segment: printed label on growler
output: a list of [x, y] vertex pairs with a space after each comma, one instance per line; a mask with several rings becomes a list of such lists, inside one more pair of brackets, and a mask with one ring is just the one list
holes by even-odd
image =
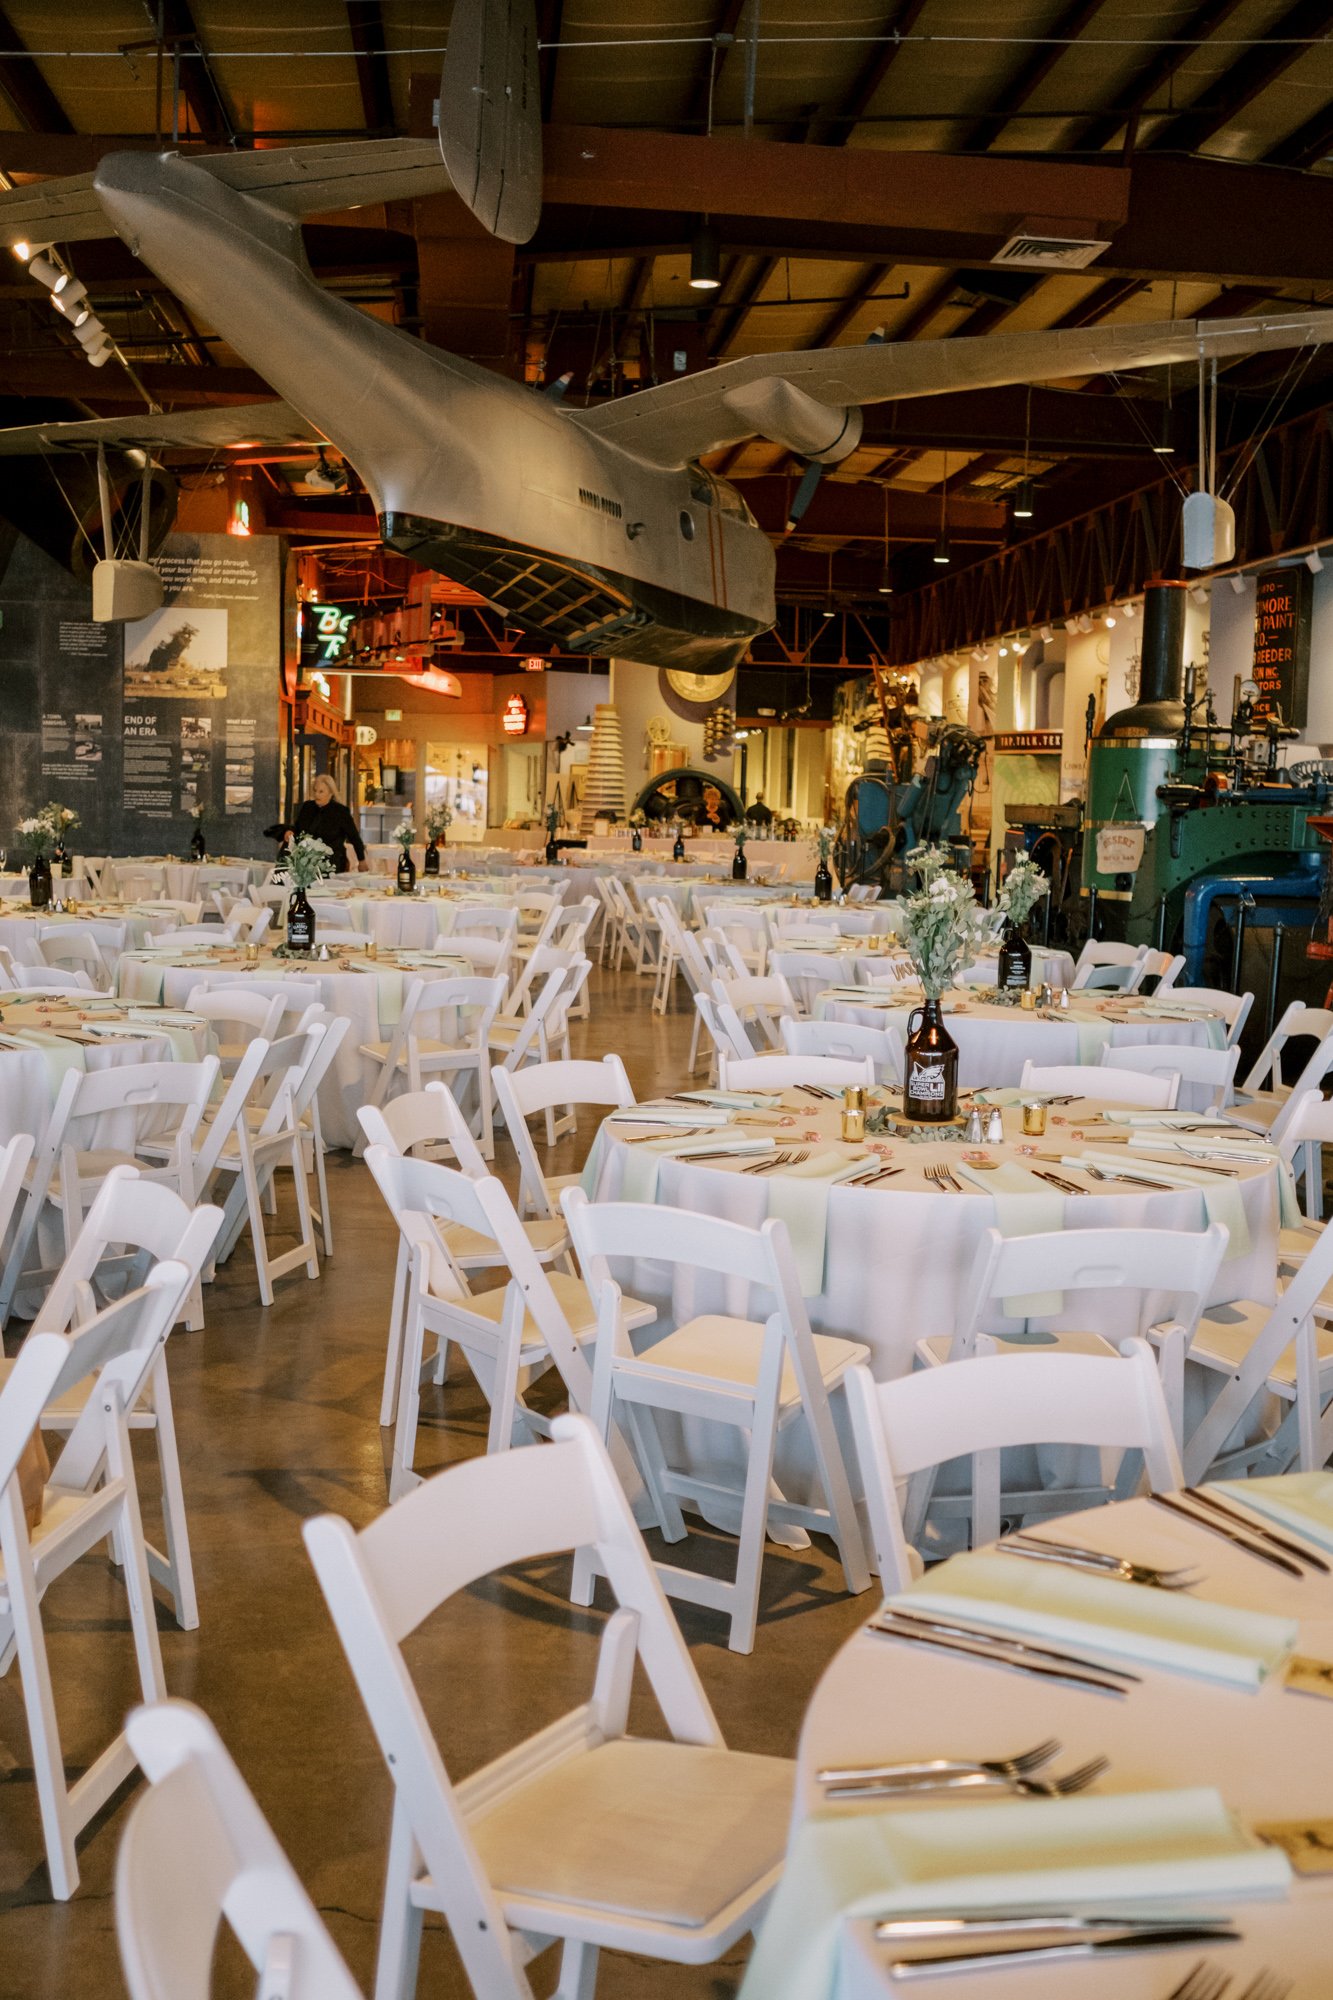
[[945, 1060], [941, 1058], [918, 1060], [914, 1059], [910, 1062], [906, 1089], [908, 1097], [918, 1101], [931, 1102], [943, 1102], [946, 1093]]

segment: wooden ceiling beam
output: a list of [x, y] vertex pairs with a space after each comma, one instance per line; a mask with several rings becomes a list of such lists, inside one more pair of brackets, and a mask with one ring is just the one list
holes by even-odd
[[369, 134], [390, 136], [396, 128], [384, 22], [380, 0], [346, 0], [346, 12], [364, 118]]
[[46, 135], [70, 135], [74, 127], [6, 13], [0, 7], [0, 93], [20, 125], [29, 132]]
[[1084, 153], [1100, 151], [1128, 126], [1132, 132], [1140, 115], [1159, 91], [1165, 88], [1196, 51], [1197, 44], [1207, 39], [1235, 13], [1242, 0], [1203, 0], [1190, 17], [1176, 28], [1171, 41], [1146, 61], [1115, 93], [1116, 109], [1094, 113], [1076, 127], [1068, 142], [1071, 149]]
[[1327, 41], [1330, 24], [1328, 0], [1296, 0], [1278, 20], [1266, 26], [1264, 45], [1245, 48], [1193, 103], [1168, 122], [1151, 140], [1153, 150], [1195, 153], [1302, 58], [1312, 43]]
[[1018, 71], [998, 92], [991, 109], [970, 121], [954, 143], [958, 152], [986, 152], [1049, 76], [1071, 46], [1096, 17], [1106, 0], [1071, 0], [1048, 26], [1045, 37]]
[[197, 135], [212, 146], [231, 146], [238, 138], [233, 112], [214, 72], [188, 0], [143, 0], [144, 10], [153, 33], [160, 34], [169, 54], [174, 52], [180, 55], [180, 87]]

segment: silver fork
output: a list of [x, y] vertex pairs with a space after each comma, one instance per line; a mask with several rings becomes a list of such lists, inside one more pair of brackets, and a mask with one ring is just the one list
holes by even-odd
[[1096, 1181], [1134, 1185], [1157, 1191], [1176, 1191], [1168, 1184], [1160, 1183], [1138, 1175], [1107, 1172], [1095, 1166], [1087, 1165], [1080, 1169]]
[[977, 1771], [993, 1773], [1003, 1777], [1028, 1775], [1050, 1761], [1061, 1752], [1062, 1745], [1058, 1739], [1046, 1739], [1026, 1752], [1009, 1759], [974, 1760], [931, 1759], [918, 1762], [899, 1762], [890, 1764], [823, 1767], [816, 1773], [820, 1783], [834, 1783], [892, 1777], [898, 1774], [927, 1773], [938, 1771]]
[[1232, 1982], [1230, 1975], [1215, 1966], [1211, 1966], [1205, 1961], [1200, 1961], [1179, 1985], [1166, 1996], [1164, 2000], [1220, 2000]]
[[980, 1770], [931, 1773], [915, 1776], [830, 1783], [825, 1789], [828, 1800], [886, 1797], [903, 1798], [940, 1793], [970, 1794], [1000, 1791], [1020, 1797], [1058, 1799], [1086, 1791], [1109, 1767], [1109, 1758], [1100, 1755], [1064, 1774], [1047, 1779]]

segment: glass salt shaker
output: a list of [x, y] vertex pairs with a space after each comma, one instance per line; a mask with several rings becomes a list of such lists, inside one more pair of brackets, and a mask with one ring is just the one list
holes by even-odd
[[965, 1143], [971, 1146], [980, 1146], [984, 1141], [984, 1134], [981, 1109], [974, 1105], [968, 1115], [965, 1131]]
[[1002, 1114], [999, 1106], [994, 1106], [990, 1112], [986, 1135], [986, 1143], [996, 1145], [1004, 1143], [1004, 1132]]

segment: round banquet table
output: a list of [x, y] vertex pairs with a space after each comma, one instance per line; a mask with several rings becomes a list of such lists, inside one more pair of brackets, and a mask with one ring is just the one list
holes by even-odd
[[[1051, 1736], [1064, 1746], [1052, 1769], [1067, 1770], [1098, 1754], [1112, 1761], [1091, 1795], [1214, 1786], [1243, 1825], [1330, 1817], [1328, 1704], [1285, 1689], [1275, 1673], [1256, 1691], [1142, 1666], [1143, 1683], [1120, 1701], [928, 1649], [894, 1643], [861, 1630], [838, 1653], [817, 1686], [804, 1721], [798, 1756], [795, 1826], [822, 1808], [839, 1814], [887, 1810], [887, 1801], [826, 1807], [815, 1774], [822, 1766], [938, 1757], [987, 1758], [1012, 1755]], [[1333, 1876], [1294, 1876], [1287, 1899], [1228, 1903], [1245, 1938], [1239, 1943], [1000, 1971], [932, 1975], [920, 1986], [941, 2000], [1164, 2000], [1202, 1957], [1233, 1975], [1227, 2000], [1241, 2000], [1250, 1981], [1264, 1968], [1292, 1982], [1290, 2000], [1328, 2000]], [[1310, 1571], [1298, 1582], [1140, 1498], [1042, 1523], [1042, 1534], [1165, 1567], [1189, 1565], [1205, 1572], [1198, 1597], [1300, 1620], [1299, 1653], [1333, 1660], [1333, 1584]], [[833, 2000], [887, 2000], [910, 1989], [888, 1979], [869, 1919], [844, 1922]], [[948, 1813], [949, 1803], [922, 1803], [896, 1809]]]
[[[53, 896], [72, 894], [81, 901], [93, 893], [90, 882], [77, 859], [71, 876], [62, 876], [53, 866]], [[11, 865], [9, 872], [0, 872], [0, 899], [28, 904], [29, 886], [27, 869], [17, 870]]]
[[[902, 1170], [873, 1188], [786, 1177], [779, 1197], [802, 1274], [810, 1267], [812, 1222], [824, 1202], [822, 1284], [805, 1295], [812, 1329], [865, 1342], [875, 1379], [891, 1380], [912, 1370], [917, 1342], [954, 1334], [982, 1232], [1004, 1223], [990, 1194], [965, 1182], [965, 1193], [941, 1192], [926, 1179], [926, 1167], [942, 1164], [956, 1170], [964, 1150], [957, 1142], [872, 1137], [886, 1164]], [[1025, 1227], [1089, 1229], [1119, 1227], [1200, 1230], [1209, 1218], [1202, 1188], [1157, 1192], [1120, 1183], [1096, 1184], [1083, 1173], [1039, 1159], [1112, 1145], [1097, 1121], [1104, 1107], [1089, 1103], [1050, 1109], [1045, 1139], [1023, 1141], [1019, 1108], [1002, 1109], [1005, 1143], [980, 1149], [993, 1162], [1042, 1167], [1087, 1186], [1087, 1193], [1063, 1198], [1052, 1188], [1043, 1221]], [[652, 1129], [619, 1117], [603, 1122], [584, 1171], [583, 1184], [592, 1200], [645, 1199], [758, 1227], [771, 1213], [771, 1191], [782, 1176], [744, 1173], [754, 1156], [690, 1164], [660, 1154], [653, 1187], [646, 1187], [640, 1157], [654, 1148], [633, 1136]], [[1244, 1298], [1270, 1303], [1275, 1294], [1280, 1201], [1275, 1158], [1239, 1166], [1238, 1177], [1217, 1180], [1240, 1201], [1248, 1240], [1223, 1261], [1210, 1306]], [[839, 1141], [840, 1105], [789, 1091], [775, 1098], [773, 1108], [734, 1112], [742, 1136], [854, 1157], [867, 1149]], [[697, 1272], [678, 1272], [673, 1295], [656, 1266], [623, 1259], [615, 1274], [628, 1295], [658, 1305], [674, 1324], [697, 1313], [749, 1314], [745, 1289]], [[1171, 1300], [1112, 1290], [1080, 1292], [1078, 1326], [1111, 1339], [1126, 1338], [1165, 1313]], [[664, 1432], [679, 1440], [695, 1468], [737, 1470], [735, 1435], [699, 1420], [662, 1419]], [[774, 1467], [782, 1490], [794, 1495], [814, 1490], [803, 1425], [781, 1435]], [[1078, 1454], [1042, 1454], [1042, 1484], [1055, 1489], [1081, 1480]], [[987, 1317], [986, 1332], [1039, 1336], [1061, 1317], [1009, 1318], [996, 1313]], [[1187, 1371], [1186, 1426], [1198, 1421], [1220, 1378], [1199, 1382]], [[1152, 1155], [1122, 1149], [1149, 1176]], [[840, 1398], [833, 1413], [848, 1450]], [[726, 1512], [708, 1514], [727, 1526]]]
[[[1038, 1066], [1098, 1064], [1103, 1046], [1183, 1045], [1223, 1048], [1227, 1030], [1221, 1016], [1200, 1013], [1188, 1019], [1165, 1017], [1152, 997], [1117, 996], [1083, 1002], [1072, 999], [1069, 1008], [1039, 1012], [982, 1001], [972, 992], [961, 990], [945, 996], [945, 1026], [959, 1047], [959, 1086], [964, 1089], [1019, 1085], [1026, 1061]], [[922, 1001], [894, 990], [876, 999], [831, 989], [815, 998], [814, 1018], [891, 1029], [900, 1045], [905, 1040], [909, 1015]], [[1186, 1109], [1202, 1109], [1213, 1095], [1211, 1086], [1181, 1084], [1180, 1105]]]
[[[872, 1136], [867, 1144], [901, 1172], [871, 1188], [786, 1179], [785, 1187], [828, 1190], [822, 1289], [806, 1297], [812, 1328], [867, 1342], [876, 1379], [890, 1379], [910, 1371], [917, 1341], [954, 1332], [982, 1231], [996, 1225], [995, 1201], [978, 1186], [961, 1194], [939, 1193], [924, 1176], [926, 1168], [943, 1164], [955, 1170], [965, 1150], [957, 1142]], [[1207, 1225], [1202, 1190], [1182, 1187], [1159, 1193], [1121, 1183], [1100, 1184], [1047, 1158], [1112, 1144], [1100, 1122], [1105, 1107], [1093, 1101], [1050, 1109], [1045, 1138], [1024, 1141], [1018, 1107], [1002, 1108], [1005, 1144], [980, 1149], [989, 1160], [1043, 1168], [1087, 1185], [1087, 1193], [1063, 1198], [1063, 1227], [1145, 1227], [1194, 1231]], [[769, 1190], [780, 1175], [744, 1173], [752, 1157], [689, 1164], [661, 1155], [654, 1200], [758, 1227], [770, 1211]], [[1239, 1166], [1234, 1186], [1243, 1206], [1250, 1245], [1223, 1263], [1212, 1305], [1243, 1297], [1265, 1301], [1274, 1298], [1278, 1223], [1277, 1162], [1269, 1158]], [[787, 1090], [775, 1098], [775, 1108], [735, 1112], [742, 1136], [773, 1138], [779, 1146], [803, 1146], [812, 1154], [830, 1147], [852, 1158], [868, 1149], [839, 1141], [840, 1106]], [[644, 1150], [630, 1138], [651, 1129], [624, 1119], [603, 1122], [584, 1175], [592, 1200], [622, 1199], [629, 1157]], [[1113, 1339], [1138, 1331], [1139, 1301], [1117, 1293], [1080, 1295], [1080, 1324]], [[634, 1297], [650, 1300], [661, 1293], [642, 1272], [627, 1287]], [[1019, 1332], [1025, 1322], [995, 1317], [987, 1331]], [[1151, 1153], [1116, 1147], [1151, 1175]], [[692, 1311], [737, 1310], [701, 1302]]]
[[[449, 933], [459, 912], [467, 907], [512, 907], [515, 899], [508, 891], [486, 891], [483, 886], [437, 885], [428, 879], [413, 895], [399, 895], [392, 890], [376, 891], [357, 887], [329, 889], [321, 883], [309, 897], [316, 912], [316, 945], [319, 941], [319, 926], [354, 929], [374, 938], [379, 948], [428, 950]], [[533, 888], [540, 893], [546, 885], [534, 883]]]
[[123, 954], [117, 969], [117, 990], [122, 999], [183, 1009], [193, 986], [289, 977], [317, 985], [321, 1004], [329, 1013], [345, 1017], [351, 1024], [319, 1095], [323, 1135], [329, 1147], [352, 1148], [361, 1134], [355, 1111], [370, 1098], [377, 1067], [359, 1052], [362, 1043], [389, 1039], [400, 1016], [404, 991], [412, 979], [430, 973], [442, 978], [469, 974], [470, 966], [445, 954], [403, 953], [373, 960], [356, 950], [326, 960], [279, 957], [267, 949], [251, 964], [236, 949], [205, 947], [176, 954], [146, 951]]

